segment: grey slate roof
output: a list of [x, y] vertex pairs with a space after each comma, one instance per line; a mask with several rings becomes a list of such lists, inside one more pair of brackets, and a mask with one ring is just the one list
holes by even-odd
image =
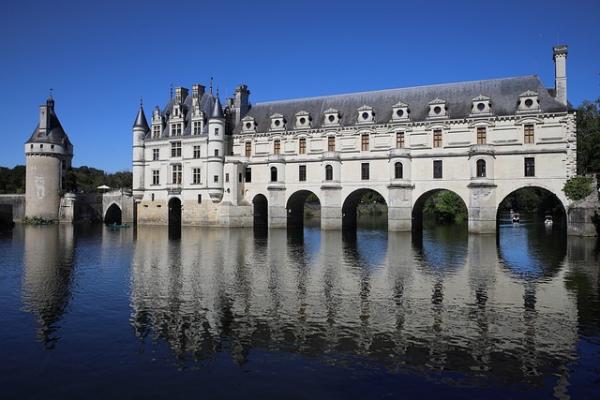
[[213, 110], [211, 114], [211, 118], [217, 118], [221, 119], [224, 118], [223, 110], [219, 99], [217, 95], [215, 103], [214, 104]]
[[136, 128], [140, 128], [144, 129], [144, 132], [148, 132], [149, 128], [144, 112], [143, 108], [141, 105], [140, 108], [136, 117], [133, 127]]
[[254, 104], [247, 115], [254, 118], [259, 132], [267, 131], [270, 126], [270, 116], [277, 113], [283, 114], [287, 121], [287, 129], [293, 129], [294, 115], [301, 110], [308, 111], [313, 119], [311, 127], [317, 128], [322, 125], [324, 111], [331, 108], [338, 110], [341, 114], [341, 126], [355, 125], [358, 108], [364, 105], [374, 107], [376, 123], [387, 123], [392, 118], [392, 106], [399, 102], [407, 103], [410, 111], [410, 120], [415, 121], [427, 120], [430, 102], [436, 98], [445, 99], [450, 119], [470, 117], [473, 99], [480, 95], [489, 97], [494, 115], [515, 115], [520, 94], [528, 90], [532, 90], [538, 93], [542, 112], [552, 112], [565, 111], [566, 107], [553, 98], [537, 76], [525, 76], [414, 87], [383, 90], [317, 97], [267, 102]]
[[54, 110], [53, 105], [48, 107], [48, 124], [46, 132], [42, 132], [39, 127], [39, 121], [27, 143], [46, 143], [57, 144], [70, 149], [72, 145], [57, 116]]

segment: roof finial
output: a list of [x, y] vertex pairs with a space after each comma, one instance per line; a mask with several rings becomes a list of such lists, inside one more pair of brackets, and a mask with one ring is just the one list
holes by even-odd
[[216, 92], [216, 96], [219, 97], [219, 86], [217, 86]]
[[213, 77], [211, 77], [210, 80], [210, 93], [212, 96], [213, 92]]
[[140, 108], [143, 108], [143, 97], [140, 97]]
[[50, 88], [49, 91], [49, 99], [53, 99], [53, 88]]
[[173, 98], [173, 85], [171, 82], [170, 87], [170, 99]]

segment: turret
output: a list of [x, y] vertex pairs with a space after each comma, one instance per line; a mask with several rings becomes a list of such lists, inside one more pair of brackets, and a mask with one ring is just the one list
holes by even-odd
[[141, 104], [133, 126], [133, 174], [133, 194], [136, 199], [140, 199], [143, 195], [144, 189], [144, 139], [149, 130], [149, 127], [144, 112], [142, 104]]
[[560, 102], [566, 106], [568, 101], [567, 96], [567, 85], [566, 62], [568, 51], [568, 45], [558, 45], [553, 47], [553, 58], [555, 65], [555, 98]]
[[66, 173], [71, 164], [73, 153], [73, 147], [60, 123], [54, 109], [54, 99], [50, 96], [44, 105], [40, 106], [39, 122], [30, 138], [25, 144], [26, 168], [26, 193], [25, 216], [29, 218], [41, 218], [54, 221], [58, 220], [60, 204], [60, 198]]
[[208, 187], [211, 198], [214, 202], [220, 201], [223, 194], [223, 175], [225, 143], [225, 118], [218, 94], [215, 99], [214, 104], [208, 123]]

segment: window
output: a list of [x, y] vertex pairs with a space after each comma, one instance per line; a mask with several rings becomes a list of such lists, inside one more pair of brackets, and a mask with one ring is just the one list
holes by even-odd
[[238, 182], [241, 183], [242, 181], [242, 174], [240, 173], [238, 173]]
[[229, 180], [229, 173], [226, 173], [225, 176], [225, 182], [227, 182], [228, 184]]
[[152, 159], [155, 161], [159, 160], [159, 149], [153, 149], [152, 155], [153, 153]]
[[306, 139], [304, 138], [300, 138], [299, 141], [299, 154], [305, 154], [306, 152]]
[[214, 149], [214, 156], [217, 157], [219, 156], [219, 151], [218, 149]]
[[534, 177], [535, 175], [535, 159], [532, 157], [526, 157], [524, 160], [524, 175], [527, 177]]
[[245, 157], [250, 157], [251, 155], [251, 142], [245, 142]]
[[477, 127], [477, 144], [486, 144], [486, 128], [484, 127]]
[[158, 170], [153, 170], [152, 173], [152, 184], [155, 185], [159, 185], [160, 183], [160, 171]]
[[192, 123], [193, 129], [193, 135], [200, 135], [201, 133], [201, 124], [199, 121], [195, 121]]
[[274, 140], [273, 149], [273, 151], [275, 155], [279, 155], [280, 153], [280, 140]]
[[181, 157], [181, 142], [171, 142], [171, 157]]
[[247, 167], [245, 170], [245, 182], [250, 183], [252, 179], [251, 180], [252, 175], [251, 172], [251, 168]]
[[160, 137], [161, 130], [161, 126], [159, 125], [154, 125], [153, 128], [153, 138], [157, 138]]
[[368, 134], [365, 134], [361, 135], [361, 150], [364, 151], [368, 151], [369, 149], [369, 136]]
[[404, 148], [405, 146], [404, 133], [402, 132], [397, 132], [396, 135], [396, 148]]
[[175, 123], [171, 124], [171, 136], [181, 136], [182, 132], [182, 123]]
[[270, 168], [271, 182], [277, 182], [277, 177], [278, 179], [277, 172], [278, 174], [277, 169], [276, 167], [272, 167]]
[[214, 134], [216, 135], [214, 136], [218, 136], [219, 134], [219, 128], [215, 128]]
[[195, 159], [199, 159], [201, 156], [201, 152], [200, 147], [202, 146], [198, 145], [195, 145], [193, 148], [193, 158]]
[[367, 163], [362, 163], [361, 166], [361, 179], [364, 180], [368, 180], [369, 178], [369, 164]]
[[394, 166], [394, 178], [397, 179], [402, 179], [403, 177], [403, 164], [400, 162], [396, 162]]
[[533, 144], [534, 142], [534, 125], [532, 124], [528, 124], [524, 125], [524, 143], [527, 144]]
[[202, 195], [200, 194], [198, 194], [197, 200], [198, 204], [201, 204], [202, 202]]
[[332, 181], [333, 179], [333, 169], [331, 165], [326, 165], [325, 170], [325, 180], [328, 181]]
[[201, 169], [199, 168], [193, 168], [192, 172], [193, 180], [192, 184], [200, 184], [201, 182]]
[[486, 164], [485, 160], [481, 159], [478, 159], [476, 163], [476, 176], [479, 177], [486, 177]]
[[335, 137], [331, 136], [329, 137], [328, 138], [328, 151], [331, 152], [335, 152]]
[[182, 178], [182, 166], [179, 164], [176, 164], [172, 165], [172, 183], [175, 184], [181, 184]]
[[433, 147], [442, 147], [442, 130], [438, 129], [437, 129], [433, 131]]
[[306, 166], [304, 165], [300, 165], [299, 168], [299, 181], [306, 181]]
[[218, 183], [219, 179], [218, 180], [218, 175], [214, 175], [213, 177], [213, 181], [214, 183]]
[[433, 163], [433, 178], [436, 179], [441, 179], [443, 175], [442, 170], [442, 161], [440, 160], [434, 160]]
[[153, 202], [155, 199], [155, 195], [153, 192], [151, 195], [151, 201]]

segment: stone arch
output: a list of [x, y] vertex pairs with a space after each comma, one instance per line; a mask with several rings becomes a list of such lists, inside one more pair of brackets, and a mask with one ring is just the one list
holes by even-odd
[[447, 188], [439, 187], [441, 188], [436, 188], [426, 191], [418, 196], [415, 201], [412, 208], [412, 226], [413, 230], [420, 231], [423, 226], [423, 214], [425, 203], [434, 195], [442, 191], [447, 191], [453, 193], [459, 197], [462, 201], [468, 213], [468, 202], [463, 195], [453, 190]]
[[343, 229], [356, 229], [357, 225], [357, 209], [364, 195], [368, 193], [374, 193], [379, 196], [387, 208], [389, 206], [385, 196], [380, 191], [370, 188], [360, 188], [353, 191], [346, 196], [342, 204], [342, 225]]
[[181, 200], [177, 197], [171, 197], [168, 202], [168, 223], [169, 229], [180, 229], [182, 222], [181, 218], [182, 212], [182, 204]]
[[259, 193], [254, 196], [252, 200], [253, 208], [253, 224], [254, 228], [261, 229], [267, 229], [268, 225], [268, 201], [266, 196]]
[[312, 195], [316, 197], [321, 206], [321, 201], [316, 193], [312, 191], [303, 189], [295, 192], [290, 195], [286, 203], [287, 223], [288, 228], [302, 229], [304, 225], [304, 208], [307, 198]]
[[[554, 226], [566, 226], [567, 218], [567, 211], [568, 207], [565, 201], [554, 191], [544, 185], [536, 184], [534, 185], [525, 185], [513, 187], [511, 191], [507, 193], [504, 193], [497, 198], [496, 215], [496, 219], [497, 225], [499, 225], [502, 217], [501, 213], [507, 208], [511, 208], [506, 203], [510, 196], [525, 189], [535, 189], [542, 192], [545, 195], [548, 203], [541, 206], [545, 207], [544, 214], [552, 215], [554, 222], [559, 222]], [[520, 212], [522, 210], [513, 210], [516, 212]]]
[[106, 210], [104, 214], [103, 220], [105, 224], [111, 224], [122, 225], [122, 210], [119, 204], [112, 202]]

